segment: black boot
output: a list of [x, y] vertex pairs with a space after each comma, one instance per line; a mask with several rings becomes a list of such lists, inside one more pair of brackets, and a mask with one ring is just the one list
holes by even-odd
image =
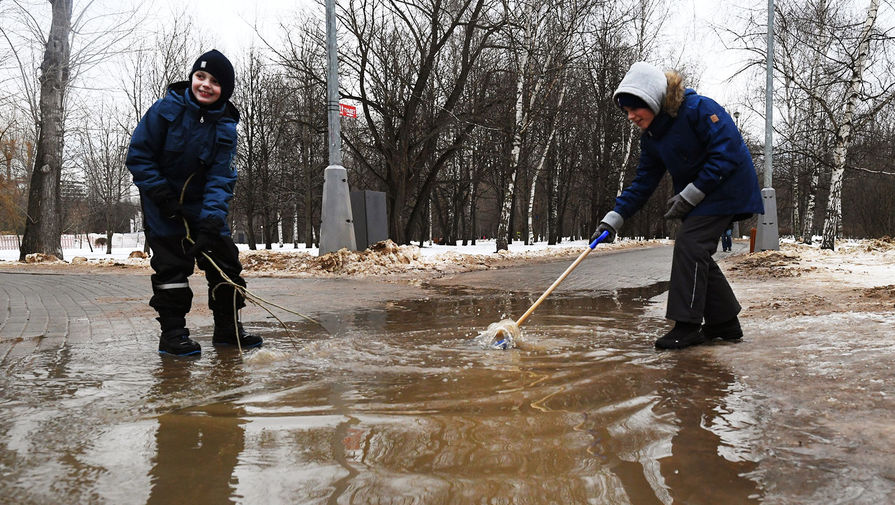
[[163, 331], [160, 337], [158, 352], [162, 354], [170, 354], [178, 356], [182, 356], [195, 355], [200, 353], [201, 349], [198, 343], [189, 338], [189, 330], [185, 328], [178, 328], [170, 330]]
[[719, 338], [730, 341], [742, 339], [743, 333], [737, 317], [734, 318], [722, 323], [710, 324], [703, 324], [702, 331], [706, 338], [710, 340], [715, 338]]
[[[213, 345], [239, 345], [243, 349], [248, 349], [258, 347], [262, 345], [263, 341], [261, 337], [247, 333], [241, 323], [234, 324], [233, 318], [215, 316], [214, 331], [212, 341]], [[236, 339], [237, 331], [239, 336], [239, 344]]]
[[705, 339], [698, 323], [676, 322], [675, 327], [662, 337], [656, 340], [655, 347], [661, 349], [678, 349], [702, 343]]

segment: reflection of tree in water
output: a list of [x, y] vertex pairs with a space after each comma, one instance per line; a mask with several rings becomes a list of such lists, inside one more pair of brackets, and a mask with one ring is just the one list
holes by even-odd
[[[148, 504], [214, 504], [235, 502], [236, 498], [232, 496], [237, 484], [234, 472], [238, 459], [244, 448], [244, 423], [242, 410], [226, 400], [218, 403], [183, 408], [159, 415], [156, 437], [156, 454], [151, 472], [152, 486]], [[183, 397], [183, 390], [195, 386], [195, 363], [188, 360], [163, 358], [156, 374], [158, 380], [151, 390], [151, 397], [162, 399], [169, 397]], [[216, 386], [229, 386], [246, 380], [230, 363], [214, 363], [208, 376], [200, 379]]]
[[756, 483], [747, 476], [757, 468], [757, 463], [750, 460], [747, 447], [731, 447], [741, 426], [735, 426], [751, 416], [747, 406], [739, 411], [732, 410], [742, 399], [735, 397], [736, 379], [730, 372], [694, 353], [681, 353], [667, 356], [668, 367], [650, 374], [655, 381], [654, 393], [643, 398], [635, 412], [627, 412], [623, 420], [601, 432], [607, 439], [602, 445], [608, 456], [604, 454], [607, 464], [617, 477], [631, 503], [644, 504], [676, 503], [699, 504], [736, 503], [759, 503], [760, 491]]

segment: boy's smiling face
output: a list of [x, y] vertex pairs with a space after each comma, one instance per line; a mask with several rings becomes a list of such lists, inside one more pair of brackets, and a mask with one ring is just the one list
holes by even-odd
[[628, 119], [642, 130], [646, 130], [648, 128], [655, 117], [655, 113], [651, 109], [647, 108], [634, 107], [624, 106], [623, 109], [626, 113]]
[[216, 102], [221, 97], [221, 87], [217, 80], [210, 74], [202, 70], [198, 70], [192, 75], [191, 88], [192, 94], [201, 105], [210, 105]]

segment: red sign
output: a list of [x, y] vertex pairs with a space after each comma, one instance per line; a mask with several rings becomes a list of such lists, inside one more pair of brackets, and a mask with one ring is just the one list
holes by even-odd
[[356, 107], [340, 103], [339, 106], [340, 116], [344, 116], [352, 118], [357, 118], [357, 112]]

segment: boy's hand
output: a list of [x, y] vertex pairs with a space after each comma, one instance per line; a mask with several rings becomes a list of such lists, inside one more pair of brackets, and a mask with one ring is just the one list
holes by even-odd
[[194, 240], [194, 245], [184, 253], [191, 256], [201, 257], [203, 253], [210, 252], [211, 248], [220, 238], [220, 233], [224, 223], [218, 218], [214, 217], [209, 217], [199, 222], [198, 232]]
[[589, 240], [592, 242], [598, 238], [604, 231], [608, 231], [610, 233], [604, 241], [604, 243], [611, 243], [615, 241], [616, 235], [616, 230], [611, 226], [605, 222], [601, 222], [596, 229], [596, 230]]
[[693, 210], [694, 206], [684, 199], [681, 194], [677, 194], [667, 201], [668, 209], [664, 216], [665, 220], [679, 220], [685, 217]]
[[159, 206], [160, 211], [163, 217], [170, 219], [178, 219], [183, 217], [183, 209], [179, 202], [175, 200], [164, 200]]
[[188, 256], [194, 256], [198, 258], [202, 256], [202, 253], [211, 252], [211, 247], [218, 238], [218, 235], [211, 235], [201, 231], [195, 237], [193, 246], [184, 253]]
[[183, 215], [183, 209], [176, 196], [166, 183], [146, 190], [146, 194], [151, 201], [156, 204], [162, 216], [166, 218], [173, 219], [181, 218]]

